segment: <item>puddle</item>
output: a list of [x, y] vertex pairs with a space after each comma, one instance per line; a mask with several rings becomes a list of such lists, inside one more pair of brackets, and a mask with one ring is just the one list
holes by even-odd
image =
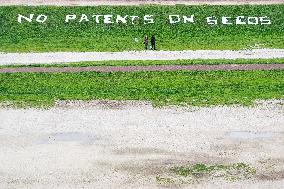
[[243, 131], [232, 131], [234, 132], [229, 132], [227, 136], [228, 138], [237, 139], [269, 139], [273, 137], [273, 133], [271, 132], [259, 132]]
[[63, 132], [61, 133], [54, 133], [44, 138], [39, 141], [39, 144], [47, 144], [57, 142], [77, 142], [85, 144], [92, 144], [97, 140], [99, 140], [95, 136], [83, 133], [77, 132]]

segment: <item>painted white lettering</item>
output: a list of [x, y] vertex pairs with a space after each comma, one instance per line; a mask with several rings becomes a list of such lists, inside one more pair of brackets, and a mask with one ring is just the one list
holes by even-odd
[[183, 20], [185, 24], [186, 23], [189, 22], [194, 23], [194, 15], [189, 16], [191, 17], [183, 16]]
[[47, 16], [42, 14], [40, 15], [36, 18], [36, 21], [40, 23], [44, 23], [47, 19]]
[[[171, 24], [172, 24], [180, 22], [180, 16], [178, 15], [169, 15], [169, 20]], [[174, 18], [175, 16], [175, 20]]]
[[152, 19], [153, 15], [145, 15], [144, 18], [144, 24], [154, 23], [154, 19], [153, 18]]
[[100, 23], [99, 17], [102, 17], [104, 15], [95, 15], [91, 16], [96, 18], [95, 19], [96, 23]]
[[133, 24], [135, 23], [133, 22], [137, 19], [138, 21], [139, 17], [140, 16], [130, 16], [132, 23]]
[[26, 17], [20, 14], [18, 16], [18, 22], [21, 23], [22, 23], [22, 19], [24, 19], [29, 22], [33, 22], [32, 21], [34, 14], [30, 14], [29, 17]]
[[261, 25], [270, 25], [271, 24], [271, 20], [266, 16], [264, 17], [259, 17], [259, 18]]
[[88, 22], [89, 20], [86, 14], [82, 14], [80, 19], [79, 22], [85, 21]]
[[248, 17], [248, 24], [251, 25], [257, 25], [258, 23], [258, 17]]
[[222, 17], [222, 24], [227, 25], [231, 25], [234, 23], [229, 22], [229, 19], [232, 17]]
[[129, 16], [127, 15], [124, 17], [123, 17], [119, 15], [117, 15], [116, 22], [117, 23], [121, 22], [125, 24], [127, 23], [126, 18]]
[[76, 15], [66, 15], [66, 17], [65, 22], [69, 22], [71, 20], [75, 20], [76, 19]]
[[246, 17], [242, 16], [238, 16], [236, 19], [236, 24], [239, 25], [245, 25], [246, 23], [246, 22], [242, 20]]
[[216, 17], [212, 16], [214, 17], [207, 17], [206, 20], [209, 25], [216, 25], [217, 24], [217, 20]]
[[104, 15], [104, 23], [107, 24], [113, 23], [115, 22], [111, 21], [111, 18], [114, 16], [112, 15]]

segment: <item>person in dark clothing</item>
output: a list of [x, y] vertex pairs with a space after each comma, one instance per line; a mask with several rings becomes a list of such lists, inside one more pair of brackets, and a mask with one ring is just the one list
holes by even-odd
[[154, 35], [154, 33], [151, 38], [151, 44], [152, 50], [156, 50], [156, 39]]
[[145, 50], [149, 49], [148, 48], [148, 37], [147, 34], [144, 38], [144, 42]]

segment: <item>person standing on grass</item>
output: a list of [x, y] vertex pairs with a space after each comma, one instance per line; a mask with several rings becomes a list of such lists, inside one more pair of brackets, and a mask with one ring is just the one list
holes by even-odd
[[155, 46], [156, 42], [156, 39], [154, 33], [151, 38], [151, 42], [152, 50], [156, 50], [156, 44]]
[[147, 34], [144, 38], [144, 42], [145, 50], [149, 49], [148, 48], [148, 37]]

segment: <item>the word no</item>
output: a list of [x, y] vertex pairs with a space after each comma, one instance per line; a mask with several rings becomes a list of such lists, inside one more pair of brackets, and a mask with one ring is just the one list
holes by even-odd
[[[24, 16], [19, 14], [18, 17], [18, 22], [21, 23], [22, 23], [22, 20], [27, 20], [25, 21], [32, 22], [34, 19], [34, 14], [30, 14], [29, 17]], [[39, 23], [43, 23], [47, 20], [47, 16], [42, 14], [38, 15], [35, 19], [35, 21]]]

